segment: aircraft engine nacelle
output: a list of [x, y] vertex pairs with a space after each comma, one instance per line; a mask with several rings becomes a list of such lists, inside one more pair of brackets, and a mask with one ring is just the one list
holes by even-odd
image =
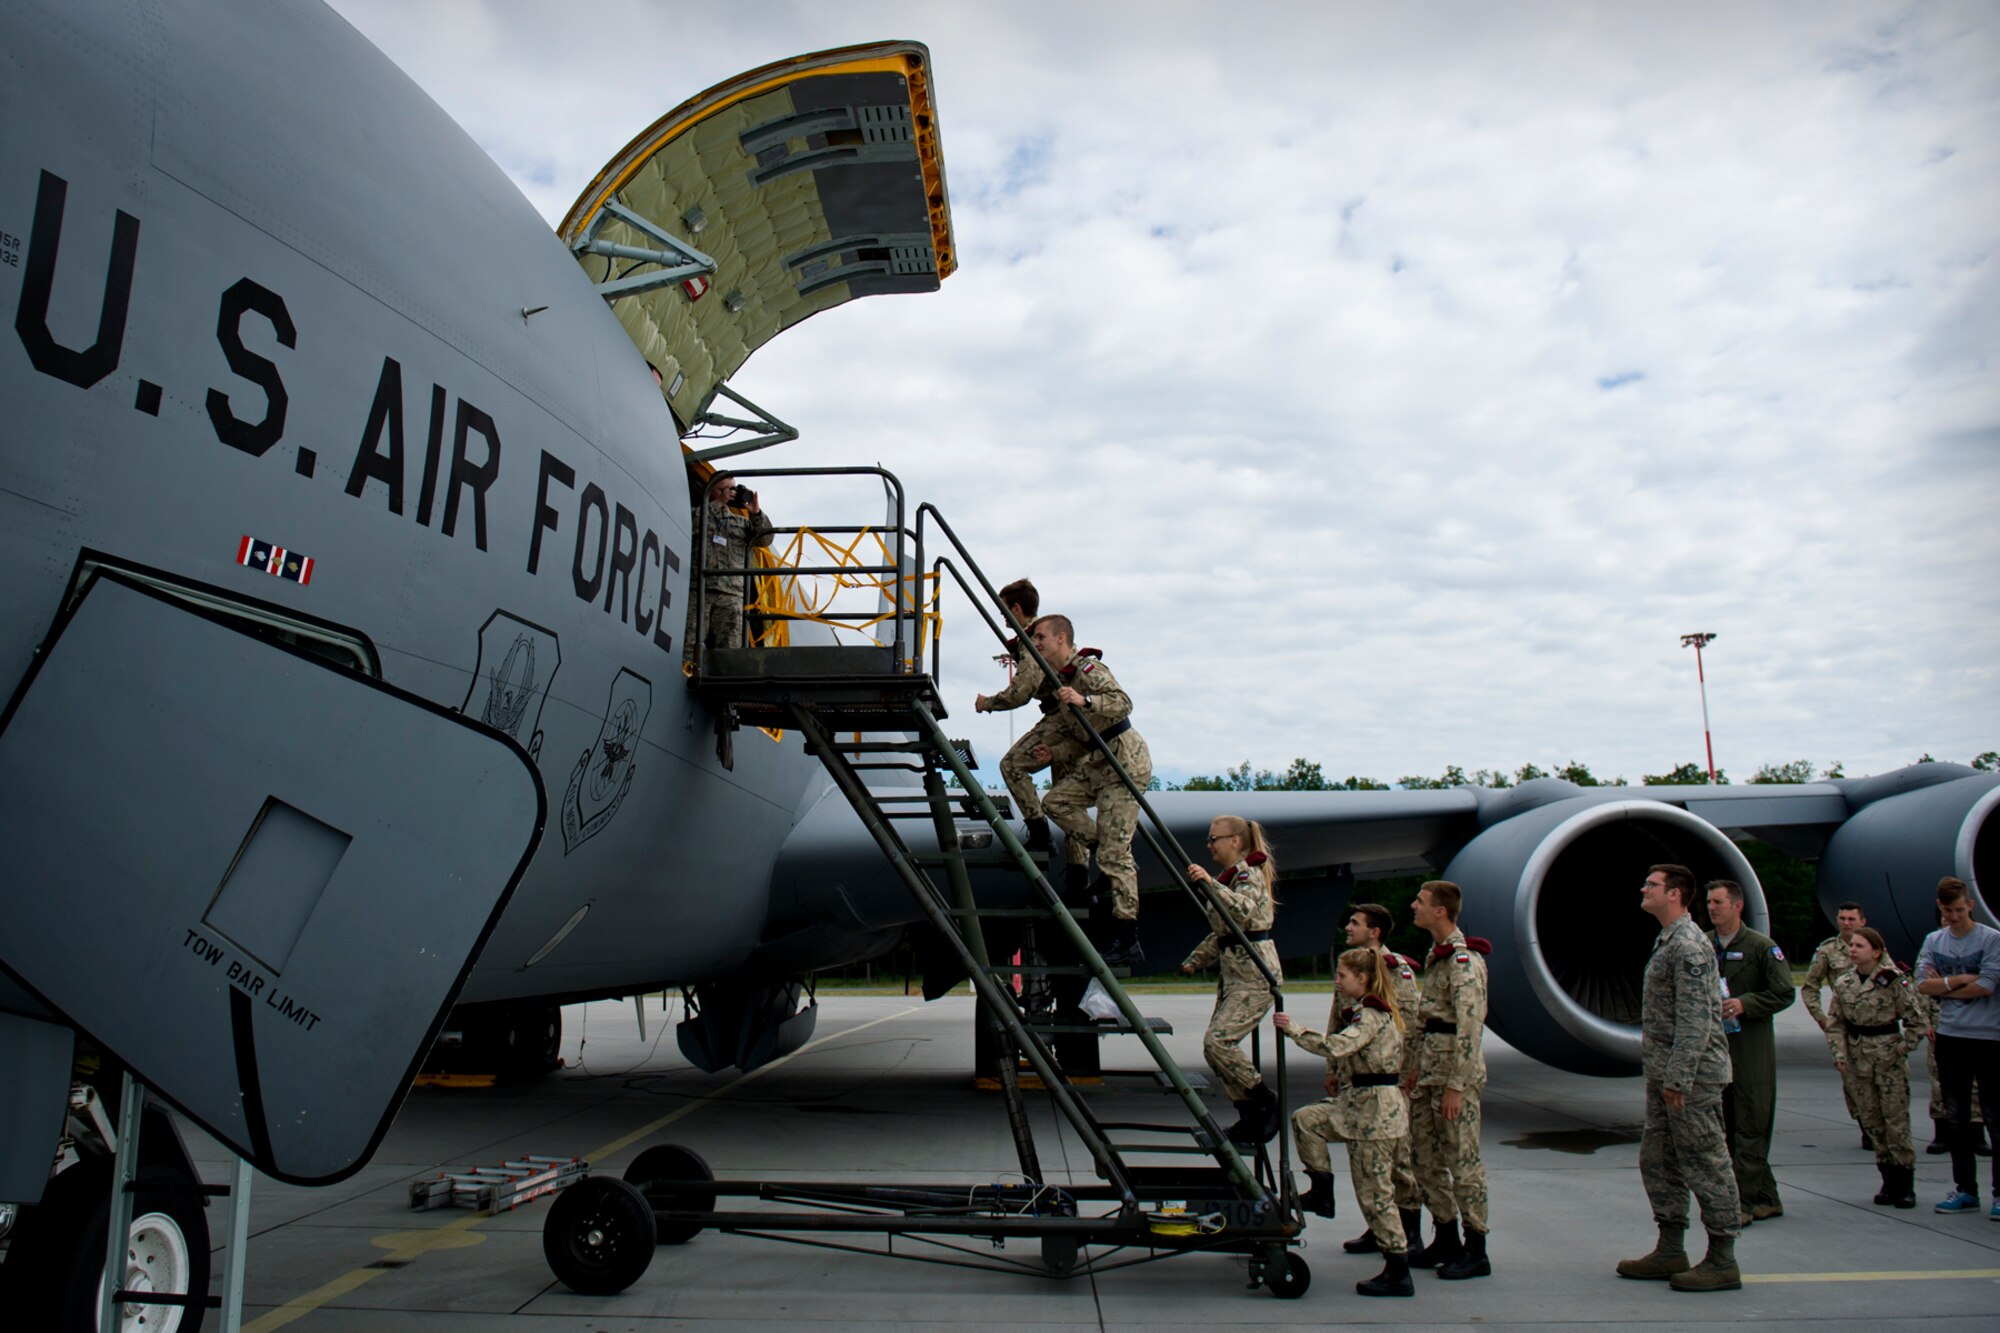
[[1934, 891], [1941, 876], [1956, 875], [1971, 887], [1975, 920], [2000, 928], [1990, 898], [1982, 896], [1981, 886], [2000, 886], [2000, 774], [1980, 773], [1954, 765], [1925, 765], [1888, 776], [1909, 783], [1912, 777], [1959, 774], [1928, 785], [1875, 797], [1865, 785], [1849, 788], [1850, 802], [1867, 801], [1832, 835], [1820, 858], [1817, 887], [1821, 904], [1831, 919], [1841, 901], [1860, 902], [1869, 924], [1882, 933], [1893, 956], [1908, 965], [1915, 962], [1924, 937], [1937, 926]]
[[[1463, 888], [1468, 933], [1491, 935], [1489, 1026], [1517, 1050], [1562, 1069], [1592, 1075], [1631, 1075], [1640, 1070], [1640, 1005], [1643, 974], [1659, 928], [1640, 908], [1640, 887], [1650, 865], [1665, 862], [1688, 866], [1699, 884], [1713, 878], [1733, 878], [1746, 888], [1746, 920], [1754, 929], [1767, 929], [1768, 915], [1760, 883], [1739, 849], [1716, 827], [1676, 806], [1656, 801], [1595, 799], [1588, 796], [1559, 800], [1498, 819], [1456, 854], [1443, 876]], [[1489, 819], [1503, 814], [1507, 805], [1536, 798], [1529, 783], [1482, 812]]]

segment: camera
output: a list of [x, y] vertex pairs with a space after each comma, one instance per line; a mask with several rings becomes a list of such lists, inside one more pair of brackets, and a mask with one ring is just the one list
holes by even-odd
[[746, 485], [738, 484], [731, 491], [729, 501], [730, 506], [736, 508], [747, 508], [754, 500], [754, 494]]

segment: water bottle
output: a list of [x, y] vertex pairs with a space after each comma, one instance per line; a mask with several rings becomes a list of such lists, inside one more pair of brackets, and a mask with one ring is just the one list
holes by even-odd
[[[1723, 1024], [1725, 1033], [1734, 1035], [1742, 1031], [1740, 1019], [1724, 1015]], [[1729, 984], [1726, 978], [1720, 978], [1721, 997], [1726, 1000], [1730, 997], [1730, 991]]]

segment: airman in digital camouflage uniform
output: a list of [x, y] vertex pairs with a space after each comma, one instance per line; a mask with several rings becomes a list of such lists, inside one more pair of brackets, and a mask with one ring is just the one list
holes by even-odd
[[[752, 548], [768, 548], [773, 542], [773, 524], [762, 511], [756, 492], [748, 492], [742, 509], [731, 505], [737, 479], [725, 471], [712, 476], [705, 501], [707, 544], [703, 549], [703, 567], [712, 570], [748, 568], [752, 563]], [[703, 647], [719, 648], [746, 646], [744, 606], [754, 584], [754, 574], [706, 578], [700, 590], [705, 621]], [[684, 648], [690, 658], [693, 651], [693, 611], [696, 599], [691, 596], [689, 630]], [[702, 541], [702, 510], [697, 510], [695, 540]]]
[[[1347, 946], [1354, 948], [1366, 947], [1379, 950], [1393, 982], [1396, 1007], [1406, 1026], [1416, 1024], [1421, 1000], [1417, 979], [1420, 966], [1416, 961], [1387, 949], [1386, 941], [1395, 926], [1389, 909], [1374, 902], [1353, 905], [1345, 929]], [[1416, 1238], [1420, 1226], [1423, 1195], [1415, 1174], [1411, 1136], [1406, 1135], [1396, 1140], [1392, 1176], [1394, 1198], [1406, 1236]], [[1414, 1033], [1405, 1033], [1401, 1090], [1406, 1102], [1415, 1088], [1422, 1043]], [[1342, 1245], [1349, 1254], [1375, 1252], [1377, 1244], [1372, 1227]]]
[[[1617, 1263], [1620, 1277], [1669, 1281], [1677, 1291], [1737, 1290], [1743, 1285], [1733, 1250], [1740, 1227], [1740, 1202], [1723, 1124], [1722, 1093], [1731, 1076], [1715, 953], [1687, 909], [1695, 892], [1692, 873], [1680, 865], [1654, 865], [1642, 887], [1641, 907], [1662, 925], [1644, 976], [1641, 1018], [1645, 1113], [1639, 1165], [1659, 1234], [1650, 1254]], [[1701, 1264], [1690, 1269], [1684, 1245], [1690, 1191], [1697, 1202], [1708, 1237], [1708, 1251]]]
[[1409, 1137], [1406, 1099], [1397, 1086], [1403, 1061], [1403, 1020], [1393, 999], [1397, 983], [1380, 950], [1353, 947], [1340, 955], [1336, 969], [1337, 1002], [1329, 1023], [1338, 1025], [1329, 1036], [1296, 1026], [1285, 1013], [1276, 1017], [1278, 1028], [1305, 1050], [1328, 1058], [1327, 1099], [1300, 1108], [1292, 1117], [1294, 1139], [1311, 1186], [1301, 1205], [1322, 1216], [1334, 1216], [1329, 1141], [1346, 1142], [1354, 1192], [1386, 1265], [1374, 1279], [1357, 1284], [1357, 1293], [1369, 1296], [1410, 1296], [1415, 1294], [1406, 1259], [1407, 1238], [1396, 1207], [1392, 1176], [1395, 1144]]
[[[1816, 948], [1800, 989], [1804, 1006], [1823, 1033], [1826, 1029], [1827, 1021], [1821, 998], [1821, 988], [1831, 988], [1837, 977], [1851, 968], [1847, 945], [1856, 929], [1867, 924], [1861, 904], [1852, 900], [1839, 904], [1835, 918], [1838, 934], [1821, 942]], [[1850, 1073], [1843, 1073], [1841, 1079], [1844, 1099], [1848, 1113], [1859, 1125], [1860, 1117]], [[1861, 1146], [1866, 1150], [1872, 1146], [1864, 1127]]]
[[[1075, 710], [1079, 710], [1138, 788], [1144, 790], [1153, 773], [1150, 753], [1142, 736], [1131, 726], [1132, 700], [1100, 659], [1084, 658], [1076, 651], [1073, 626], [1065, 616], [1050, 615], [1039, 618], [1031, 635], [1038, 650], [1060, 679], [1054, 698], [1073, 707], [1055, 714], [1062, 737], [1075, 745], [1079, 757], [1068, 773], [1043, 796], [1043, 809], [1075, 847], [1094, 852], [1113, 904], [1112, 920], [1099, 949], [1108, 964], [1133, 966], [1144, 959], [1136, 936], [1139, 905], [1136, 864], [1131, 849], [1139, 812], [1138, 799], [1094, 744]], [[1032, 751], [1038, 762], [1054, 762], [1057, 747], [1043, 744]]]
[[[1276, 866], [1260, 825], [1232, 815], [1213, 820], [1206, 844], [1218, 865], [1228, 867], [1218, 879], [1197, 864], [1186, 867], [1190, 881], [1208, 884], [1221, 907], [1206, 910], [1211, 932], [1181, 964], [1188, 974], [1220, 960], [1217, 1002], [1203, 1038], [1203, 1054], [1238, 1112], [1238, 1121], [1226, 1131], [1232, 1141], [1246, 1148], [1270, 1141], [1282, 1127], [1282, 1108], [1240, 1045], [1272, 1008], [1275, 994], [1265, 974], [1282, 983], [1282, 973], [1275, 943], [1269, 938], [1275, 915]], [[1254, 961], [1239, 943], [1221, 912], [1226, 911], [1257, 954]]]
[[[1769, 1164], [1769, 1150], [1775, 1122], [1777, 1062], [1774, 1015], [1793, 1004], [1796, 993], [1782, 948], [1768, 936], [1752, 929], [1744, 922], [1745, 892], [1734, 880], [1713, 880], [1703, 887], [1714, 928], [1708, 933], [1727, 992], [1722, 1004], [1733, 1079], [1724, 1096], [1724, 1117], [1744, 1220], [1762, 1221], [1784, 1215], [1777, 1183]], [[1738, 1030], [1727, 1031], [1732, 1020]]]
[[1914, 1209], [1914, 1154], [1909, 1125], [1910, 1096], [1907, 1056], [1922, 1039], [1929, 1012], [1908, 974], [1887, 957], [1885, 942], [1877, 931], [1864, 926], [1855, 930], [1849, 946], [1853, 966], [1835, 977], [1825, 1036], [1838, 1068], [1852, 1081], [1864, 1128], [1873, 1140], [1882, 1187], [1873, 1202]]
[[1425, 960], [1419, 1018], [1420, 1060], [1410, 1105], [1415, 1173], [1437, 1228], [1432, 1242], [1409, 1256], [1410, 1267], [1435, 1267], [1440, 1278], [1461, 1279], [1489, 1275], [1487, 1183], [1480, 1151], [1480, 1103], [1486, 1077], [1482, 1045], [1489, 982], [1483, 957], [1492, 947], [1483, 939], [1469, 940], [1456, 925], [1463, 898], [1458, 886], [1445, 880], [1424, 883], [1412, 906], [1414, 924], [1430, 933], [1435, 946]]

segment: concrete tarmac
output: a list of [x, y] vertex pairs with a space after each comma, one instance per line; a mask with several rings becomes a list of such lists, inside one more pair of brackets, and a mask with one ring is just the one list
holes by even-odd
[[[1879, 1179], [1849, 1120], [1821, 1037], [1800, 1007], [1779, 1015], [1780, 1105], [1773, 1155], [1786, 1215], [1746, 1229], [1737, 1249], [1747, 1284], [1741, 1292], [1696, 1295], [1615, 1277], [1616, 1260], [1648, 1251], [1655, 1235], [1637, 1172], [1640, 1083], [1561, 1074], [1519, 1055], [1488, 1034], [1484, 1145], [1492, 1203], [1491, 1278], [1449, 1283], [1419, 1271], [1415, 1299], [1364, 1300], [1352, 1288], [1381, 1267], [1377, 1257], [1344, 1255], [1339, 1242], [1363, 1230], [1337, 1150], [1339, 1219], [1313, 1219], [1305, 1240], [1312, 1287], [1297, 1301], [1246, 1288], [1243, 1258], [1200, 1254], [1062, 1281], [1044, 1275], [977, 1272], [709, 1232], [658, 1251], [647, 1273], [616, 1297], [581, 1297], [553, 1279], [540, 1248], [547, 1198], [493, 1217], [462, 1210], [411, 1211], [409, 1183], [526, 1154], [588, 1157], [595, 1171], [617, 1174], [647, 1145], [676, 1142], [700, 1153], [722, 1179], [984, 1182], [1006, 1180], [1018, 1166], [998, 1095], [972, 1085], [973, 1001], [827, 994], [812, 1044], [756, 1074], [700, 1074], [679, 1056], [671, 1029], [679, 1008], [652, 1000], [642, 1043], [630, 1000], [566, 1009], [565, 1069], [530, 1087], [416, 1088], [370, 1166], [339, 1186], [307, 1190], [256, 1180], [244, 1328], [324, 1333], [359, 1331], [652, 1330], [694, 1322], [737, 1328], [836, 1326], [1200, 1329], [1229, 1324], [1676, 1328], [1747, 1322], [1803, 1328], [2000, 1327], [2000, 1224], [1980, 1215], [1939, 1217], [1930, 1209], [1949, 1190], [1949, 1157], [1927, 1156], [1924, 1065], [1913, 1060], [1919, 1209], [1906, 1212], [1871, 1204]], [[1041, 1161], [1052, 1181], [1094, 1182], [1089, 1160], [1037, 1093], [1032, 1095]], [[1195, 1071], [1210, 997], [1194, 993], [1142, 997], [1142, 1008], [1174, 1023], [1169, 1050]], [[1128, 1093], [1099, 1096], [1108, 1118], [1160, 1118], [1159, 1098]], [[961, 1241], [974, 1256], [1040, 1266], [1035, 1245]], [[1313, 1099], [1323, 1063], [1293, 1053], [1293, 1104]], [[207, 1180], [227, 1179], [227, 1154], [193, 1130], [190, 1139]], [[1106, 1039], [1106, 1069], [1144, 1067], [1135, 1038]], [[1290, 1007], [1318, 1027], [1331, 997], [1299, 993]], [[210, 1208], [218, 1285], [226, 1204]], [[904, 1239], [897, 1253], [947, 1258], [952, 1254]]]

